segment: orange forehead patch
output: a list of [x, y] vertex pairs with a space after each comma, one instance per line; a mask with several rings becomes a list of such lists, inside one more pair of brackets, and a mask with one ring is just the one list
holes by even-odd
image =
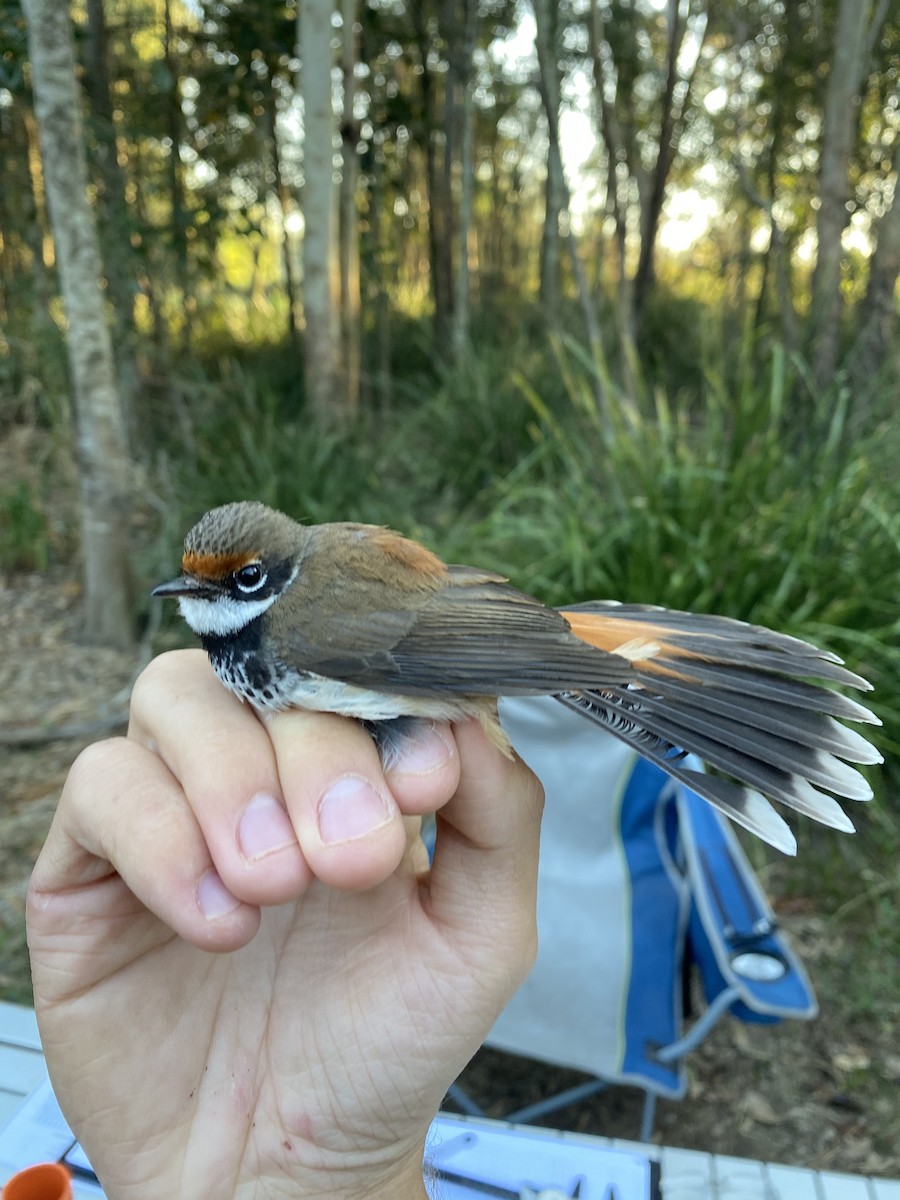
[[183, 555], [182, 564], [183, 573], [205, 579], [221, 580], [249, 563], [258, 561], [260, 555], [255, 552], [239, 554], [221, 554], [188, 552]]

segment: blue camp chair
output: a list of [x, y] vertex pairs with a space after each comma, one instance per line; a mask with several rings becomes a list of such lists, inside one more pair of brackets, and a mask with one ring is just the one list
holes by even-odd
[[[791, 1017], [809, 1019], [818, 1012], [810, 982], [781, 930], [728, 821], [705, 801], [638, 756], [631, 749], [549, 698], [504, 701], [502, 720], [518, 752], [540, 778], [547, 794], [538, 882], [538, 955], [534, 969], [499, 1018], [486, 1043], [497, 1049], [588, 1072], [593, 1080], [507, 1117], [525, 1123], [613, 1084], [633, 1084], [646, 1091], [641, 1138], [650, 1139], [657, 1096], [681, 1098], [686, 1090], [684, 1059], [726, 1012], [745, 1021], [769, 1022]], [[707, 1008], [689, 1030], [684, 1028], [683, 980], [690, 964], [697, 967]], [[450, 1096], [469, 1115], [484, 1114], [457, 1086]]]

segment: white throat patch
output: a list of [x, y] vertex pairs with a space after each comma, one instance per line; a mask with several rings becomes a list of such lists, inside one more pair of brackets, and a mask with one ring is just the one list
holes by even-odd
[[178, 601], [180, 614], [196, 634], [226, 637], [234, 635], [269, 608], [277, 598], [277, 593], [258, 600], [245, 599], [239, 600], [226, 596], [211, 600], [181, 596]]

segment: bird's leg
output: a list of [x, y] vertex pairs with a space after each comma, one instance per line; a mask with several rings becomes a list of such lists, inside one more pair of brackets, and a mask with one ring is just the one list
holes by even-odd
[[[363, 726], [373, 738], [385, 772], [396, 765], [402, 755], [404, 745], [416, 741], [421, 722], [432, 723], [431, 717], [404, 716], [385, 720], [360, 720]], [[496, 701], [491, 698], [480, 698], [466, 704], [459, 717], [472, 716], [478, 720], [490, 742], [508, 758], [512, 759], [514, 755], [511, 744], [500, 723]]]

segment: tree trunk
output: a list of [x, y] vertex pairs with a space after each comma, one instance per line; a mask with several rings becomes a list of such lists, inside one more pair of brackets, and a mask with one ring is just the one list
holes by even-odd
[[561, 288], [561, 224], [565, 207], [565, 183], [561, 158], [558, 144], [553, 143], [548, 146], [546, 173], [544, 217], [541, 242], [539, 298], [547, 320], [551, 327], [557, 327], [561, 318], [560, 308]]
[[[620, 302], [627, 312], [622, 321], [626, 352], [632, 344], [655, 279], [656, 244], [670, 173], [678, 152], [703, 47], [710, 30], [710, 21], [700, 6], [683, 5], [682, 0], [667, 0], [668, 32], [664, 65], [658, 70], [664, 82], [659, 102], [659, 127], [653, 169], [643, 167], [636, 114], [643, 102], [636, 97], [636, 78], [630, 73], [622, 74], [604, 30], [604, 20], [597, 0], [591, 0], [589, 27], [591, 55], [600, 116], [601, 134], [608, 153], [608, 204], [615, 220], [620, 279]], [[625, 273], [625, 253], [628, 232], [629, 192], [637, 197], [639, 233], [639, 258], [633, 281], [628, 282]], [[686, 77], [678, 69], [690, 20], [704, 18], [702, 37], [692, 69]], [[615, 98], [608, 94], [615, 78]]]
[[[599, 366], [603, 354], [599, 320], [581, 260], [569, 213], [569, 192], [562, 165], [559, 136], [560, 81], [552, 33], [556, 10], [552, 0], [533, 0], [541, 90], [548, 127], [548, 173], [552, 159], [557, 164], [552, 169], [557, 170], [561, 181], [562, 215], [566, 226], [565, 241], [572, 267], [593, 359]], [[598, 407], [602, 407], [606, 401], [598, 371], [595, 380], [595, 391]]]
[[304, 118], [303, 164], [303, 208], [305, 223], [303, 242], [304, 363], [306, 397], [313, 415], [322, 422], [342, 421], [347, 416], [342, 391], [338, 386], [338, 334], [336, 230], [333, 178], [335, 118], [332, 99], [331, 68], [332, 5], [329, 0], [305, 0], [298, 8], [298, 39]]
[[382, 414], [387, 414], [393, 406], [392, 353], [392, 331], [390, 297], [386, 286], [389, 274], [390, 253], [385, 241], [383, 210], [385, 201], [383, 184], [384, 164], [376, 147], [370, 172], [369, 202], [370, 206], [371, 235], [374, 246], [375, 331], [377, 343], [377, 370], [379, 405]]
[[475, 176], [474, 153], [474, 98], [471, 80], [472, 64], [476, 34], [477, 0], [463, 0], [464, 20], [464, 34], [457, 72], [457, 86], [459, 93], [460, 157], [460, 191], [458, 211], [456, 279], [453, 320], [453, 343], [455, 360], [459, 363], [468, 352], [470, 340], [470, 285], [469, 256], [473, 209]]
[[342, 38], [343, 110], [341, 130], [342, 169], [340, 191], [340, 277], [341, 355], [347, 412], [357, 412], [360, 400], [361, 354], [361, 314], [358, 192], [359, 160], [357, 150], [359, 131], [354, 112], [356, 89], [355, 69], [359, 59], [358, 0], [341, 0], [343, 23]]
[[[146, 241], [145, 267], [139, 276], [140, 287], [146, 297], [151, 321], [151, 336], [158, 356], [167, 375], [172, 361], [169, 327], [163, 315], [158, 280], [163, 273], [159, 269], [160, 253], [155, 236]], [[146, 178], [140, 142], [135, 145], [132, 159], [134, 194], [134, 202], [139, 224], [146, 229], [152, 229], [153, 225], [146, 193]]]
[[615, 104], [607, 94], [607, 72], [603, 48], [605, 41], [604, 23], [598, 0], [591, 0], [590, 9], [589, 36], [596, 99], [600, 120], [600, 135], [607, 152], [607, 210], [613, 218], [615, 233], [617, 280], [617, 302], [615, 309], [619, 336], [621, 365], [626, 392], [634, 400], [638, 394], [638, 382], [634, 368], [637, 361], [635, 342], [633, 290], [627, 262], [628, 216], [627, 185], [622, 177], [628, 169], [625, 145]]
[[[786, 349], [792, 353], [797, 347], [797, 325], [793, 299], [790, 245], [778, 222], [772, 201], [767, 199], [757, 190], [743, 164], [739, 162], [735, 163], [739, 181], [748, 200], [765, 213], [769, 224], [770, 239], [768, 248], [763, 257], [762, 278], [756, 304], [754, 327], [758, 330], [764, 322], [770, 267], [773, 271], [777, 305], [779, 314], [782, 340]], [[768, 168], [768, 179], [770, 194], [774, 194], [775, 184], [775, 166], [778, 156], [776, 143], [771, 147]], [[777, 144], [778, 135], [776, 130], [775, 140]]]
[[293, 248], [288, 228], [288, 218], [291, 213], [291, 194], [283, 173], [278, 134], [274, 89], [269, 86], [273, 104], [271, 126], [271, 142], [274, 182], [281, 217], [282, 233], [282, 258], [288, 304], [288, 337], [291, 342], [298, 344], [298, 334], [297, 315], [299, 306], [297, 281], [295, 275]]
[[[430, 65], [431, 36], [428, 28], [426, 6], [416, 2], [410, 7], [421, 68], [420, 79], [423, 125], [421, 137], [425, 145], [429, 224], [429, 261], [432, 297], [434, 306], [434, 330], [437, 347], [448, 346], [452, 335], [453, 285], [452, 253], [453, 245], [453, 222], [452, 203], [449, 186], [446, 107], [446, 97], [442, 116], [437, 87]], [[439, 138], [443, 143], [439, 153]]]
[[107, 32], [103, 0], [87, 0], [87, 35], [84, 42], [85, 72], [85, 88], [90, 102], [92, 130], [95, 142], [102, 253], [108, 285], [119, 391], [129, 436], [133, 437], [140, 383], [140, 376], [136, 356], [136, 334], [134, 322], [134, 301], [137, 290], [131, 239], [131, 224], [126, 197], [126, 180], [119, 162], [119, 152], [111, 100], [107, 52]]
[[115, 385], [114, 361], [101, 288], [103, 276], [95, 218], [87, 200], [87, 168], [80, 114], [72, 30], [67, 5], [55, 0], [24, 0], [30, 59], [46, 191], [68, 328], [68, 349], [75, 396], [79, 449], [87, 635], [91, 642], [127, 646], [133, 639], [130, 580], [130, 465], [127, 457], [124, 424]]
[[177, 284], [182, 294], [182, 321], [178, 334], [179, 343], [185, 348], [190, 342], [191, 316], [195, 307], [190, 285], [187, 231], [187, 218], [184, 203], [180, 154], [182, 123], [178, 66], [172, 45], [174, 34], [172, 19], [172, 0], [164, 0], [164, 60], [166, 71], [165, 99], [167, 132], [170, 143], [168, 159], [172, 248], [174, 252]]
[[665, 198], [666, 184], [675, 152], [674, 139], [676, 120], [674, 105], [675, 90], [678, 79], [678, 61], [687, 25], [680, 21], [679, 0], [668, 0], [668, 47], [665, 82], [661, 105], [660, 128], [655, 165], [641, 216], [640, 256], [634, 282], [633, 297], [635, 324], [639, 324], [655, 275], [655, 247], [659, 223]]
[[819, 166], [819, 207], [817, 221], [817, 258], [812, 281], [810, 343], [810, 354], [814, 381], [820, 390], [831, 384], [838, 362], [843, 306], [841, 286], [842, 238], [849, 219], [848, 204], [850, 197], [849, 171], [858, 116], [860, 78], [865, 52], [870, 3], [866, 0], [839, 0], [832, 59], [825, 98]]
[[655, 164], [649, 185], [642, 198], [640, 255], [635, 277], [632, 296], [635, 328], [639, 326], [643, 311], [655, 279], [655, 256], [657, 237], [671, 169], [676, 157], [697, 69], [710, 24], [707, 18], [701, 44], [691, 73], [685, 81], [682, 95], [676, 106], [675, 93], [679, 78], [678, 64], [687, 30], [687, 18], [682, 22], [680, 18], [680, 0], [669, 0], [668, 31], [669, 35], [665, 83], [660, 121], [660, 131]]
[[[18, 308], [26, 298], [28, 315], [27, 326], [31, 332], [28, 349], [32, 362], [30, 369], [35, 369], [42, 353], [58, 339], [58, 331], [51, 315], [52, 305], [58, 293], [58, 285], [45, 260], [44, 250], [49, 221], [39, 163], [39, 141], [34, 121], [33, 100], [30, 95], [14, 98], [8, 113], [11, 150], [21, 167], [21, 179], [0, 190], [0, 206], [4, 211], [4, 233], [8, 235], [7, 220], [22, 239], [29, 264], [30, 287], [26, 287], [24, 297], [15, 277], [17, 273], [9, 253], [0, 254], [11, 277], [7, 282], [13, 292], [6, 297], [10, 309]], [[12, 332], [11, 313], [6, 312], [6, 332]]]
[[892, 166], [895, 180], [891, 206], [882, 215], [875, 230], [877, 241], [871, 260], [866, 293], [859, 307], [857, 322], [858, 333], [851, 363], [851, 374], [856, 390], [863, 390], [880, 373], [889, 349], [897, 344], [898, 311], [895, 297], [897, 280], [900, 275], [900, 171], [900, 141], [897, 142]]
[[274, 81], [274, 63], [270, 59], [267, 63], [267, 78], [264, 87], [264, 103], [266, 123], [266, 135], [271, 157], [271, 181], [281, 220], [281, 240], [282, 264], [288, 308], [286, 332], [290, 343], [297, 347], [299, 330], [297, 324], [298, 294], [290, 236], [288, 230], [288, 220], [291, 210], [291, 194], [283, 172], [277, 125], [278, 109]]
[[561, 225], [567, 201], [567, 191], [558, 137], [559, 86], [556, 49], [558, 12], [556, 6], [543, 0], [534, 0], [536, 27], [536, 44], [539, 66], [540, 87], [549, 130], [546, 171], [544, 217], [540, 253], [540, 302], [549, 325], [556, 329], [560, 323], [561, 271]]
[[607, 209], [613, 218], [616, 234], [617, 272], [620, 304], [626, 312], [631, 309], [628, 281], [626, 248], [627, 240], [627, 201], [620, 182], [620, 164], [625, 165], [624, 145], [615, 106], [607, 94], [607, 73], [602, 48], [605, 38], [604, 23], [598, 0], [591, 0], [589, 33], [593, 75], [597, 106], [600, 117], [600, 134], [607, 152]]

